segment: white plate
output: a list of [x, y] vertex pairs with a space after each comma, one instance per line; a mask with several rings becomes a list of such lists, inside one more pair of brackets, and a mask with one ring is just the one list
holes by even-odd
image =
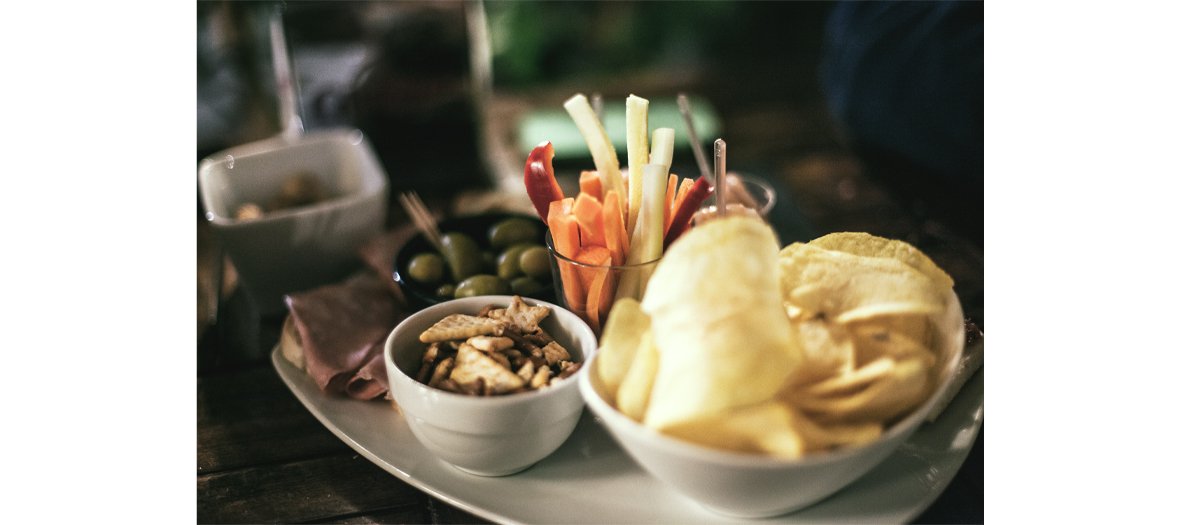
[[905, 523], [917, 517], [943, 492], [967, 456], [983, 421], [983, 368], [970, 379], [935, 423], [924, 425], [881, 465], [833, 496], [801, 511], [771, 519], [743, 520], [710, 513], [691, 500], [666, 488], [629, 458], [586, 409], [570, 438], [553, 454], [521, 473], [504, 477], [481, 477], [465, 473], [432, 456], [413, 436], [401, 415], [393, 410], [391, 403], [324, 396], [309, 376], [286, 361], [277, 347], [271, 354], [275, 369], [294, 394], [329, 430], [362, 455], [409, 484], [470, 513], [498, 523], [739, 523]]

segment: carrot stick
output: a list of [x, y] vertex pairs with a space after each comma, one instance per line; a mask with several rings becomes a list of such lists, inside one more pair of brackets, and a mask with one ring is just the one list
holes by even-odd
[[[608, 191], [604, 203], [604, 226], [606, 231], [607, 245], [612, 255], [611, 266], [625, 266], [628, 248], [628, 237], [625, 224], [621, 220], [612, 222], [611, 217], [615, 217], [614, 210], [620, 207], [620, 195]], [[598, 318], [600, 325], [604, 324], [613, 306], [619, 281], [619, 275], [612, 271], [602, 284], [598, 310]]]
[[596, 334], [600, 334], [600, 327], [604, 326], [614, 303], [614, 299], [619, 279], [618, 275], [613, 271], [603, 269], [596, 272], [594, 279], [590, 282], [586, 305], [586, 318]]
[[684, 200], [694, 183], [694, 180], [686, 177], [687, 178], [682, 179], [680, 185], [677, 195], [676, 200], [674, 207], [678, 207], [680, 203]]
[[577, 221], [582, 235], [581, 242], [581, 247], [594, 246], [606, 246], [606, 242], [604, 225], [603, 208], [599, 201], [589, 193], [581, 192], [576, 199], [572, 211]]
[[619, 194], [608, 190], [603, 206], [603, 214], [606, 246], [612, 253], [611, 266], [621, 266], [625, 265], [628, 243], [625, 226], [622, 222], [621, 213], [614, 213], [621, 209]]
[[601, 306], [605, 303], [609, 303], [609, 299], [604, 301], [604, 289], [605, 282], [609, 277], [610, 272], [606, 270], [597, 271], [594, 278], [589, 285], [589, 290], [586, 302], [586, 315], [588, 323], [596, 335], [599, 334], [605, 317], [601, 311]]
[[[565, 198], [558, 201], [553, 201], [550, 205], [548, 217], [548, 222], [553, 241], [554, 249], [560, 254], [572, 260], [579, 254], [579, 235], [577, 222], [572, 212], [575, 198]], [[568, 307], [576, 312], [585, 309], [585, 293], [580, 277], [573, 266], [568, 263], [558, 259], [559, 270], [563, 286], [563, 291]]]
[[[602, 246], [590, 245], [581, 248], [574, 260], [587, 265], [598, 266], [609, 266], [611, 255], [609, 250]], [[583, 286], [583, 291], [590, 292], [589, 286], [599, 272], [597, 269], [582, 267], [578, 268]]]
[[617, 287], [620, 278], [616, 272], [612, 271], [608, 273], [601, 287], [602, 291], [598, 309], [598, 316], [601, 325], [605, 325], [608, 316], [613, 306]]
[[580, 192], [590, 195], [597, 199], [601, 202], [603, 198], [603, 192], [602, 181], [597, 171], [582, 171], [579, 180]]
[[[671, 217], [675, 217], [678, 213], [680, 207], [694, 183], [693, 179], [685, 177], [687, 178], [682, 179], [672, 207]], [[665, 235], [666, 236], [671, 227], [671, 218], [665, 224], [666, 228]]]
[[[583, 287], [587, 294], [585, 304], [584, 317], [597, 333], [601, 325], [599, 315], [604, 298], [603, 293], [604, 284], [610, 272], [607, 268], [584, 268], [578, 268], [581, 274]], [[610, 265], [610, 254], [608, 249], [596, 246], [592, 246], [583, 250], [579, 254], [578, 261], [589, 265], [600, 266]]]
[[665, 231], [664, 233], [666, 234], [668, 226], [670, 226], [675, 199], [677, 190], [678, 176], [674, 174], [669, 174], [664, 202], [664, 217], [663, 222]]
[[[606, 268], [595, 268], [577, 267], [582, 290], [586, 295], [581, 303], [584, 307], [574, 311], [579, 314], [593, 327], [598, 323], [600, 305], [603, 299], [602, 292], [603, 286], [606, 276], [611, 272]], [[584, 264], [596, 266], [602, 266], [609, 265], [610, 259], [610, 252], [605, 247], [597, 246], [590, 246], [584, 248], [580, 251], [576, 260]]]
[[[548, 208], [547, 219], [556, 215], [565, 215], [572, 214], [572, 208], [575, 202], [574, 197], [568, 197], [550, 202]], [[573, 254], [576, 250], [568, 252], [562, 251], [562, 246], [557, 244], [565, 239], [559, 241], [558, 237], [554, 235], [555, 248], [562, 254], [572, 258]], [[576, 247], [580, 245], [577, 241], [578, 237], [574, 235], [574, 243], [569, 247]]]

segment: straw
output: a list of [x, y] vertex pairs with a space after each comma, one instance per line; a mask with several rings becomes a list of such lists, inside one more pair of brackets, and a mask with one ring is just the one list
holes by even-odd
[[272, 52], [273, 66], [276, 79], [276, 87], [280, 104], [280, 125], [282, 129], [281, 135], [289, 139], [297, 138], [305, 131], [297, 107], [297, 87], [292, 76], [292, 67], [288, 54], [282, 19], [282, 8], [278, 7], [270, 20], [270, 40]]
[[725, 217], [727, 213], [726, 206], [726, 185], [727, 179], [724, 175], [726, 172], [726, 143], [721, 139], [717, 139], [714, 144], [715, 164], [715, 173], [720, 174], [717, 178], [717, 182], [715, 186], [715, 190], [717, 213], [717, 218]]
[[702, 175], [709, 181], [716, 185], [717, 181], [709, 167], [698, 135], [695, 127], [690, 105], [686, 94], [680, 93], [677, 98], [678, 106], [686, 125], [691, 147], [699, 169]]
[[399, 200], [409, 215], [411, 219], [417, 228], [436, 249], [441, 252], [443, 251], [441, 237], [435, 218], [429, 211], [415, 191], [410, 191], [399, 194]]

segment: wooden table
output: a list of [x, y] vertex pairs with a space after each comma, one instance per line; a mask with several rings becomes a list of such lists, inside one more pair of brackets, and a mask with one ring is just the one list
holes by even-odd
[[[277, 341], [282, 318], [255, 318], [241, 294], [233, 294], [221, 306], [219, 320], [199, 339], [197, 486], [198, 521], [202, 523], [285, 523], [308, 522], [337, 523], [488, 523], [483, 519], [460, 510], [418, 490], [366, 460], [333, 435], [306, 410], [276, 374], [269, 361], [269, 351]], [[816, 232], [859, 230], [908, 240], [920, 247], [953, 276], [967, 316], [983, 324], [983, 249], [936, 220], [914, 218], [877, 184], [865, 177], [851, 158], [819, 154], [762, 174], [773, 178], [791, 201], [779, 204], [801, 213]], [[918, 519], [919, 523], [982, 523], [983, 437], [982, 430], [963, 468], [940, 499]]]

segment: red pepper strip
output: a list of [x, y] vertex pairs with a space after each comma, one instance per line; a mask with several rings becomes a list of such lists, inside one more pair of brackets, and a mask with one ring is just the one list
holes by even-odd
[[702, 176], [697, 179], [678, 208], [675, 216], [671, 222], [664, 240], [664, 250], [667, 250], [671, 243], [684, 233], [693, 215], [704, 201], [713, 193], [714, 187]]
[[527, 160], [524, 178], [527, 193], [542, 220], [548, 225], [547, 218], [551, 202], [563, 200], [564, 195], [555, 178], [552, 163], [554, 155], [554, 149], [551, 142], [546, 141], [537, 146], [530, 154]]

